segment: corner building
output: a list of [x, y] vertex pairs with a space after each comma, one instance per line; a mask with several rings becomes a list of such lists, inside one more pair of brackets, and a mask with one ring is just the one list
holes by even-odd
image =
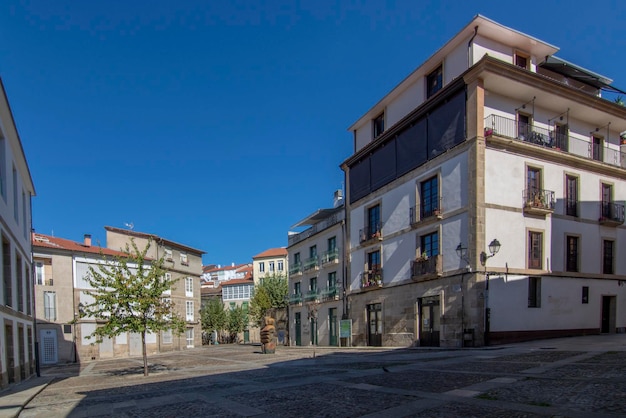
[[625, 245], [624, 202], [626, 195], [625, 144], [626, 108], [602, 97], [604, 91], [618, 91], [608, 78], [556, 57], [559, 48], [478, 15], [462, 30], [348, 128], [354, 134], [354, 154], [341, 164], [346, 176], [346, 203], [348, 255], [348, 315], [353, 320], [352, 339], [354, 345], [391, 346], [477, 346], [559, 336], [622, 332], [626, 330], [626, 259], [618, 257], [618, 250]]

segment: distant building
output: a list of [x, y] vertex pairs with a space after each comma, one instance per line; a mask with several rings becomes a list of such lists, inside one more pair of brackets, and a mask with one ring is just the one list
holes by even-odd
[[242, 264], [236, 265], [233, 263], [229, 266], [212, 265], [204, 266], [203, 265], [201, 278], [203, 284], [208, 282], [219, 283], [234, 279], [243, 279], [252, 267], [252, 264]]
[[[134, 348], [136, 355], [141, 355], [141, 346], [137, 347], [140, 336], [129, 336], [131, 344], [128, 343], [127, 336], [120, 336], [114, 339], [106, 339], [100, 344], [94, 344], [94, 339], [86, 339], [98, 325], [95, 319], [78, 317], [81, 306], [94, 301], [85, 291], [91, 289], [87, 279], [90, 267], [98, 271], [99, 267], [104, 261], [113, 262], [116, 256], [126, 256], [123, 252], [92, 245], [91, 235], [85, 235], [83, 243], [42, 234], [32, 233], [33, 261], [35, 268], [36, 319], [39, 336], [40, 361], [42, 366], [85, 361], [96, 359], [129, 356]], [[149, 352], [157, 351], [156, 336], [147, 336]]]
[[287, 252], [286, 248], [282, 247], [280, 248], [272, 248], [264, 251], [254, 256], [253, 257], [253, 275], [255, 284], [259, 283], [260, 279], [266, 276], [270, 276], [274, 275], [287, 277], [288, 273], [288, 267]]
[[202, 256], [205, 252], [152, 234], [106, 226], [107, 248], [118, 250], [125, 248], [132, 238], [139, 248], [145, 248], [148, 241], [152, 239], [152, 244], [147, 254], [150, 258], [157, 259], [163, 256], [165, 261], [163, 266], [177, 283], [170, 293], [171, 300], [187, 323], [185, 334], [181, 336], [174, 335], [170, 332], [163, 332], [157, 339], [156, 343], [159, 351], [161, 352], [194, 347], [202, 345], [202, 332], [199, 312], [201, 305], [200, 278], [202, 271]]
[[[249, 310], [250, 300], [254, 293], [254, 282], [250, 276], [244, 279], [234, 279], [221, 283], [222, 299], [226, 310], [232, 310], [240, 306], [246, 314]], [[260, 335], [259, 328], [254, 324], [251, 321], [246, 329], [239, 336], [239, 340], [246, 343], [251, 342], [260, 342]]]
[[34, 324], [31, 252], [30, 232], [32, 224], [31, 199], [36, 193], [19, 135], [17, 131], [2, 80], [0, 78], [0, 233], [2, 249], [0, 253], [2, 284], [0, 288], [0, 322], [3, 327], [0, 333], [0, 388], [26, 379], [35, 372], [35, 359], [34, 348], [36, 339]]
[[320, 345], [339, 346], [339, 321], [345, 313], [344, 305], [345, 267], [344, 247], [345, 227], [345, 214], [341, 191], [336, 191], [335, 196], [335, 204], [333, 208], [318, 210], [297, 223], [291, 228], [309, 227], [300, 232], [290, 232], [288, 238], [288, 257], [290, 261], [289, 276], [289, 329], [290, 345]]

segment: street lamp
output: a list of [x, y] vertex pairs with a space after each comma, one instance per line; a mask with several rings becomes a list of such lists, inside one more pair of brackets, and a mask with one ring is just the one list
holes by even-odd
[[484, 266], [485, 282], [485, 319], [484, 342], [485, 345], [489, 345], [490, 319], [490, 310], [488, 302], [489, 288], [489, 273], [487, 272], [487, 268], [486, 263], [488, 259], [496, 255], [499, 251], [501, 247], [500, 243], [497, 239], [493, 239], [488, 247], [491, 254], [489, 256], [485, 251], [481, 252], [480, 257], [481, 264]]

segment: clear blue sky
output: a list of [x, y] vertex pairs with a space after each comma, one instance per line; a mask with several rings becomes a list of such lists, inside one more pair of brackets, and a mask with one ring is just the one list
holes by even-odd
[[138, 231], [152, 233], [205, 251], [204, 264], [244, 263], [267, 248], [286, 246], [289, 227], [318, 208], [332, 206], [332, 192], [344, 184], [340, 163], [352, 153], [352, 135], [345, 129], [479, 13], [498, 22], [562, 48], [558, 56], [613, 79], [616, 86], [626, 90], [626, 5], [620, 1], [530, 1], [520, 2], [358, 1], [131, 1], [7, 0], [0, 2], [0, 69], [38, 194], [33, 200], [33, 225], [38, 232], [80, 241], [86, 232], [105, 245], [105, 225], [120, 227], [132, 222]]

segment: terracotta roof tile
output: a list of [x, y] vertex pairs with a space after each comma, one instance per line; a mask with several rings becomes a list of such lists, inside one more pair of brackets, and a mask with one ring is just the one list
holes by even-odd
[[32, 233], [31, 235], [33, 248], [46, 248], [51, 249], [85, 253], [98, 254], [103, 253], [101, 254], [112, 256], [127, 256], [124, 252], [114, 250], [93, 245], [87, 246], [83, 243], [73, 241], [66, 239], [50, 236], [38, 233]]
[[286, 257], [288, 253], [287, 252], [286, 248], [282, 247], [280, 248], [273, 248], [266, 250], [263, 252], [253, 257], [253, 259], [261, 258], [274, 257], [279, 257], [283, 256]]

